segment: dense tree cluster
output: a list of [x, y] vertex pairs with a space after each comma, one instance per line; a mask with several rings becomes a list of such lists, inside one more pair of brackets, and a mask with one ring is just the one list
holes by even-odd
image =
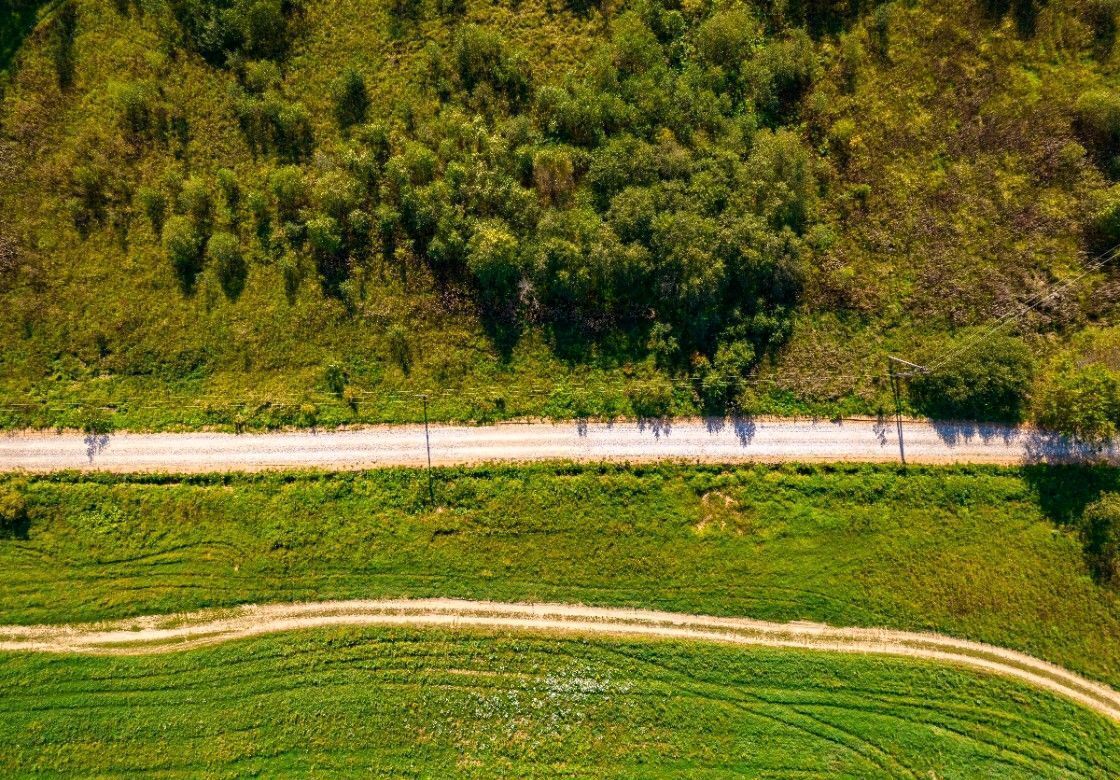
[[[334, 91], [338, 123], [349, 130], [341, 153], [319, 156], [312, 170], [290, 165], [276, 168], [269, 182], [271, 204], [259, 218], [279, 226], [261, 233], [314, 260], [326, 292], [342, 295], [353, 269], [378, 257], [393, 264], [405, 256], [422, 259], [443, 283], [471, 286], [486, 317], [502, 327], [530, 321], [546, 326], [560, 345], [579, 345], [623, 332], [643, 351], [655, 333], [660, 360], [714, 375], [703, 387], [715, 406], [733, 399], [739, 378], [789, 333], [790, 313], [801, 291], [807, 234], [814, 223], [818, 188], [813, 159], [797, 132], [782, 126], [797, 119], [800, 102], [819, 72], [812, 46], [801, 31], [767, 40], [758, 21], [743, 11], [721, 12], [696, 25], [685, 24], [679, 12], [654, 4], [614, 20], [612, 40], [598, 51], [586, 72], [560, 83], [536, 84], [526, 58], [492, 30], [464, 24], [448, 47], [429, 47], [429, 86], [441, 105], [433, 117], [410, 128], [395, 122], [367, 122], [368, 98], [360, 74], [344, 73]], [[277, 85], [267, 63], [245, 64], [237, 106], [248, 136], [266, 138], [256, 108]], [[298, 162], [306, 155], [274, 150], [281, 161]], [[186, 240], [180, 254], [196, 258], [198, 242]]]
[[[327, 294], [349, 299], [354, 272], [370, 264], [425, 262], [441, 284], [470, 288], [494, 335], [515, 333], [525, 324], [542, 325], [561, 349], [580, 351], [592, 342], [623, 344], [666, 367], [693, 372], [704, 403], [715, 410], [736, 402], [744, 375], [789, 335], [792, 310], [799, 298], [818, 196], [817, 163], [796, 129], [803, 99], [820, 73], [812, 43], [802, 29], [767, 37], [763, 22], [742, 9], [725, 10], [690, 22], [673, 6], [652, 2], [613, 20], [611, 35], [584, 69], [559, 82], [537, 83], [527, 58], [492, 29], [462, 24], [448, 45], [427, 48], [427, 86], [438, 110], [416, 117], [372, 119], [366, 82], [357, 70], [343, 71], [333, 85], [334, 114], [344, 138], [334, 152], [316, 152], [311, 122], [303, 106], [284, 97], [277, 46], [261, 44], [249, 21], [259, 6], [283, 12], [280, 2], [212, 4], [195, 19], [176, 13], [194, 47], [209, 59], [220, 49], [238, 79], [232, 105], [251, 150], [276, 162], [265, 189], [243, 195], [233, 171], [141, 189], [137, 196], [186, 293], [209, 263], [227, 295], [236, 299], [249, 272], [243, 235], [282, 267], [288, 294], [293, 296], [309, 258]], [[122, 89], [122, 129], [141, 135], [151, 126], [149, 88]], [[655, 387], [643, 404], [659, 410], [669, 402]]]
[[172, 14], [180, 26], [183, 44], [214, 65], [225, 65], [231, 56], [245, 57], [255, 59], [277, 59], [285, 56], [293, 35], [288, 19], [297, 6], [293, 0], [168, 0]]

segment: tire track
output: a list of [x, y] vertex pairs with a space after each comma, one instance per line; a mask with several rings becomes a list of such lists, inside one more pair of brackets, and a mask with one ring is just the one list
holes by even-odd
[[619, 608], [599, 608], [559, 604], [518, 604], [442, 599], [416, 600], [346, 601], [255, 606], [90, 624], [54, 626], [0, 626], [0, 652], [73, 653], [103, 655], [143, 655], [182, 651], [265, 634], [323, 627], [364, 626], [423, 626], [682, 640], [776, 648], [906, 657], [958, 666], [1019, 681], [1070, 700], [1120, 724], [1120, 691], [1020, 652], [936, 634], [881, 629], [843, 628], [804, 622], [782, 623]]

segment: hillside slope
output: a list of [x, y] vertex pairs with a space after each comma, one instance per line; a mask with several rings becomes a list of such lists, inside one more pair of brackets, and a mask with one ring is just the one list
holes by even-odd
[[[604, 4], [285, 0], [72, 0], [47, 6], [13, 58], [0, 112], [0, 423], [6, 426], [257, 427], [419, 419], [421, 392], [432, 393], [431, 415], [445, 419], [709, 412], [877, 412], [891, 402], [884, 366], [888, 352], [932, 362], [1019, 303], [1040, 303], [1008, 330], [1017, 394], [1042, 389], [1064, 365], [1090, 361], [1120, 369], [1110, 318], [1118, 290], [1104, 267], [1056, 298], [1036, 300], [1056, 283], [1076, 278], [1119, 235], [1111, 208], [1120, 132], [1112, 3], [975, 0], [873, 4], [835, 2], [712, 4], [649, 0]], [[4, 25], [4, 52], [30, 27], [26, 1]], [[978, 407], [980, 415], [1015, 419], [1027, 410], [1019, 398]], [[973, 406], [931, 407], [918, 392], [910, 400], [914, 412], [972, 414]]]

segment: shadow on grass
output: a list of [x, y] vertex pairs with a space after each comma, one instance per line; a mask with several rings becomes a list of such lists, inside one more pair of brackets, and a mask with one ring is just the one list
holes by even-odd
[[40, 10], [55, 4], [54, 0], [12, 0], [8, 3], [0, 3], [0, 73], [6, 72], [23, 42], [35, 27], [40, 17]]
[[1086, 509], [1105, 494], [1120, 492], [1120, 469], [1106, 464], [1039, 464], [1026, 464], [1022, 469], [1024, 479], [1032, 488], [1042, 511], [1055, 525], [1077, 531], [1081, 542], [1083, 557], [1095, 581], [1101, 585], [1118, 585], [1108, 562], [1102, 559], [1102, 529], [1085, 518]]

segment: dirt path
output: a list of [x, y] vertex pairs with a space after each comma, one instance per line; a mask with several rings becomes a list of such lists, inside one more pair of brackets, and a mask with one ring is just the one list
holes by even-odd
[[329, 626], [427, 626], [672, 639], [818, 651], [901, 656], [953, 665], [1008, 678], [1062, 696], [1120, 723], [1120, 691], [1086, 679], [1063, 668], [1011, 650], [941, 635], [881, 629], [843, 628], [800, 622], [781, 624], [746, 619], [710, 617], [641, 610], [584, 607], [577, 605], [539, 605], [431, 599], [419, 600], [349, 601], [239, 607], [235, 609], [139, 618], [108, 623], [59, 626], [0, 626], [0, 652], [80, 653], [102, 655], [142, 655], [180, 651], [271, 633]]
[[[664, 460], [716, 462], [897, 462], [900, 457], [897, 428], [891, 421], [861, 420], [817, 421], [696, 419], [655, 423], [515, 423], [487, 426], [432, 426], [430, 436], [432, 463], [442, 465], [550, 460], [636, 462]], [[359, 469], [392, 466], [422, 466], [427, 462], [424, 427], [404, 425], [333, 431], [301, 431], [241, 435], [217, 433], [83, 435], [22, 432], [0, 435], [0, 471], [46, 472], [60, 470], [180, 473], [302, 468]], [[911, 421], [903, 424], [907, 461], [932, 464], [965, 463], [1010, 464], [1078, 459], [1088, 454], [1055, 437], [1029, 429]]]

